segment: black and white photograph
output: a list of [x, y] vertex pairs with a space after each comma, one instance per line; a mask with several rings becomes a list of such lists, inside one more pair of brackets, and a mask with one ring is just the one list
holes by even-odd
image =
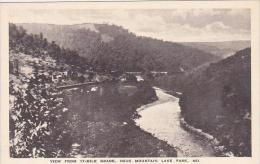
[[89, 158], [127, 158], [138, 158], [143, 159], [155, 157], [159, 158], [214, 157], [230, 158], [239, 157], [252, 157], [252, 77], [251, 57], [252, 35], [252, 12], [250, 8], [211, 8], [180, 8], [172, 6], [171, 8], [107, 8], [103, 9], [59, 8], [12, 8], [8, 14], [8, 51], [9, 69], [8, 78], [9, 85], [8, 132], [9, 144], [8, 148], [9, 158], [68, 158], [72, 159]]

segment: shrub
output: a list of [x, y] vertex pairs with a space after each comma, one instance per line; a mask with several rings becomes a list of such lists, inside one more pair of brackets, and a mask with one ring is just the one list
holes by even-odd
[[13, 105], [11, 106], [10, 117], [10, 153], [12, 157], [16, 157], [20, 158], [27, 157], [53, 157], [62, 156], [69, 145], [69, 137], [67, 134], [67, 124], [65, 120], [67, 112], [67, 109], [64, 104], [63, 99], [58, 91], [51, 87], [46, 81], [44, 75], [38, 75], [37, 68], [32, 77], [24, 88], [16, 88], [12, 82], [10, 84], [10, 96], [14, 97]]

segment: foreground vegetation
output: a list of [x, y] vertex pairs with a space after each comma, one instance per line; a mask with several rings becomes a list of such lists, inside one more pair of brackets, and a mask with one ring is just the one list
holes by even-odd
[[[76, 63], [80, 61], [80, 57], [76, 55], [71, 50], [64, 50], [61, 52], [61, 48], [53, 43], [49, 43], [42, 35], [28, 35], [25, 30], [10, 23], [9, 35], [10, 36], [9, 73], [9, 84], [10, 120], [9, 124], [10, 138], [10, 151], [11, 157], [21, 158], [32, 157], [54, 157], [65, 156], [69, 151], [71, 145], [67, 144], [69, 136], [66, 132], [69, 128], [67, 120], [65, 120], [68, 109], [65, 104], [62, 96], [62, 92], [57, 90], [55, 86], [59, 85], [64, 79], [70, 82], [76, 82], [79, 78], [72, 73], [83, 69], [84, 65], [80, 65], [77, 67], [71, 67]], [[62, 72], [66, 69], [72, 72], [71, 74], [63, 75]], [[53, 78], [60, 74], [60, 80], [55, 79]], [[62, 53], [69, 54], [61, 58], [61, 53]]]

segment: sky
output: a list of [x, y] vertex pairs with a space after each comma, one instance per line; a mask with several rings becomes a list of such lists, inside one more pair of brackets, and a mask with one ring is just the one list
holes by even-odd
[[113, 10], [109, 9], [103, 10], [90, 9], [86, 10], [51, 10], [16, 10], [10, 13], [10, 22], [15, 23], [38, 23], [61, 24], [101, 23], [105, 23], [119, 25], [140, 36], [146, 36], [173, 42], [210, 42], [221, 41], [244, 40], [250, 40], [250, 31], [251, 27], [250, 22], [250, 9], [139, 9], [117, 10]]

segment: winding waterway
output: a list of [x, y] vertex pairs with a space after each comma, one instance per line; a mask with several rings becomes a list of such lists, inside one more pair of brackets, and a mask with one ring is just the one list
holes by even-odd
[[166, 93], [161, 89], [155, 88], [158, 100], [150, 104], [142, 106], [137, 110], [141, 117], [135, 120], [137, 125], [141, 127], [145, 131], [149, 132], [159, 139], [167, 141], [170, 145], [176, 147], [179, 157], [201, 157], [199, 156], [208, 157], [215, 156], [214, 150], [209, 143], [204, 140], [200, 137], [183, 129], [180, 124], [180, 108], [178, 103], [179, 99], [173, 96]]

